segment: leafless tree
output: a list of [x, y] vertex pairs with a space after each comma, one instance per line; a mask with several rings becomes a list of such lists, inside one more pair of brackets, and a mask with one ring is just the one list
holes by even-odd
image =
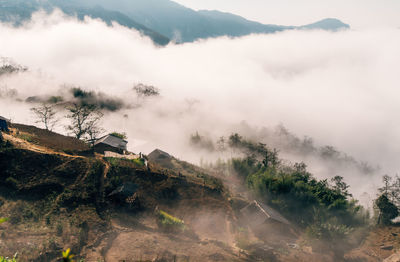
[[101, 127], [99, 125], [99, 121], [96, 119], [92, 119], [94, 120], [89, 121], [87, 125], [87, 140], [91, 147], [93, 148], [96, 141], [101, 135], [105, 130]]
[[46, 131], [47, 130], [53, 131], [52, 130], [57, 122], [60, 120], [56, 118], [56, 113], [54, 105], [50, 105], [43, 102], [40, 106], [31, 108], [31, 110], [35, 115], [37, 119], [36, 123], [43, 123], [45, 127]]
[[80, 139], [85, 138], [89, 140], [93, 138], [93, 136], [97, 136], [100, 132], [98, 125], [100, 121], [103, 116], [103, 114], [96, 105], [91, 105], [78, 103], [74, 103], [66, 108], [68, 112], [67, 116], [65, 116], [71, 120], [71, 125], [66, 126], [66, 129], [75, 135], [76, 138]]

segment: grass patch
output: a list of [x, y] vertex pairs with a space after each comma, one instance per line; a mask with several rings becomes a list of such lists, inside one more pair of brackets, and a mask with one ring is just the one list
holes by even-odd
[[15, 254], [13, 258], [4, 257], [0, 256], [0, 262], [17, 262], [16, 256]]
[[119, 158], [109, 157], [105, 157], [105, 160], [109, 162], [111, 166], [118, 166], [120, 165], [122, 161], [130, 163], [132, 163], [137, 167], [143, 167], [145, 164], [144, 159], [139, 158], [137, 159], [129, 159]]
[[16, 135], [16, 137], [24, 140], [31, 143], [32, 141], [33, 143], [33, 136], [28, 134], [20, 133]]
[[137, 159], [130, 160], [136, 165], [142, 167], [145, 165], [144, 160], [145, 159], [139, 158]]
[[171, 215], [164, 211], [160, 210], [157, 213], [157, 223], [159, 228], [166, 232], [168, 232], [181, 233], [185, 231], [186, 227], [183, 220], [182, 220]]
[[120, 162], [121, 159], [110, 157], [105, 157], [105, 160], [110, 163], [110, 165], [114, 167], [114, 166], [118, 166]]

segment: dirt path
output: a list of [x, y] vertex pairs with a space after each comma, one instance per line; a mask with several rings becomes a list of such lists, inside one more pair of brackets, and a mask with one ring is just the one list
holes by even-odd
[[21, 138], [19, 138], [9, 134], [3, 133], [3, 136], [6, 141], [10, 141], [15, 147], [22, 149], [28, 150], [39, 153], [46, 154], [60, 155], [61, 156], [76, 158], [84, 158], [81, 156], [70, 155], [63, 152], [58, 152], [48, 148], [38, 145], [29, 142]]

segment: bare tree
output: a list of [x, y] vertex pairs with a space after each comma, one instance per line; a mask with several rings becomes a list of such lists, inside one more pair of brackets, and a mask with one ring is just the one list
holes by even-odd
[[68, 112], [67, 116], [65, 116], [71, 120], [71, 125], [66, 126], [66, 129], [75, 135], [77, 139], [85, 138], [85, 136], [89, 136], [89, 141], [90, 137], [96, 136], [100, 133], [98, 128], [98, 124], [102, 117], [103, 117], [103, 113], [99, 110], [97, 106], [93, 105], [84, 104], [78, 103], [73, 103], [72, 105], [66, 108]]
[[377, 190], [382, 194], [386, 196], [388, 196], [388, 193], [389, 195], [391, 189], [391, 185], [392, 177], [391, 177], [388, 175], [384, 175], [382, 178], [382, 180], [384, 184], [385, 185]]
[[44, 103], [43, 102], [40, 106], [31, 108], [30, 110], [34, 113], [37, 119], [36, 123], [43, 123], [45, 127], [46, 131], [47, 130], [53, 131], [52, 130], [57, 122], [60, 120], [56, 118], [56, 112], [54, 106], [55, 105], [51, 105]]
[[96, 141], [101, 135], [105, 130], [99, 126], [99, 119], [97, 119], [95, 118], [88, 122], [87, 127], [87, 140], [91, 147], [93, 148]]

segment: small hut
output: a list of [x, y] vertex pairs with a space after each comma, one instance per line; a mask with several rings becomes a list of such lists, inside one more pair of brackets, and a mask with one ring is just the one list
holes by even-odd
[[7, 132], [9, 131], [8, 124], [11, 121], [5, 118], [0, 116], [0, 131], [4, 131]]
[[99, 153], [104, 154], [105, 151], [109, 151], [121, 154], [124, 154], [127, 150], [127, 141], [119, 137], [109, 134], [97, 140], [94, 144], [94, 148], [95, 152]]
[[270, 207], [256, 201], [253, 201], [245, 207], [241, 209], [241, 213], [246, 223], [253, 231], [257, 237], [264, 240], [273, 241], [284, 238], [292, 239], [295, 235], [295, 227], [285, 218], [277, 211]]
[[277, 223], [285, 225], [291, 225], [289, 221], [282, 216], [279, 212], [268, 206], [258, 202], [254, 200], [254, 201], [242, 209], [241, 210], [242, 215], [245, 217], [252, 226], [257, 226], [261, 225], [265, 223]]

